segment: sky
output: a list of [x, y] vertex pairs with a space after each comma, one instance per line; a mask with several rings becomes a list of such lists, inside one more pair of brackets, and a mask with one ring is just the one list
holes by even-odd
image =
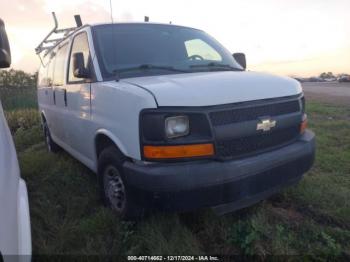
[[[151, 22], [170, 23], [193, 27], [204, 30], [218, 40], [231, 52], [245, 52], [247, 59], [248, 70], [268, 72], [281, 75], [298, 76], [306, 76], [317, 75], [324, 71], [336, 73], [350, 73], [350, 0], [218, 0], [214, 1], [204, 0], [178, 0], [174, 1], [162, 0], [112, 0], [112, 15], [114, 22], [143, 21], [144, 16], [149, 16]], [[35, 72], [41, 63], [35, 54], [34, 49], [53, 27], [52, 11], [56, 12], [60, 27], [69, 27], [75, 25], [73, 14], [80, 14], [84, 23], [91, 23], [111, 22], [110, 0], [0, 0], [0, 17], [4, 20], [9, 38], [13, 59], [12, 68], [19, 69], [29, 72]]]

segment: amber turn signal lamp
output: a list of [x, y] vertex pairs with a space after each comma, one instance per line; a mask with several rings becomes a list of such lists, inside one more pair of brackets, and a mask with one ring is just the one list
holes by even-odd
[[165, 146], [150, 146], [148, 145], [143, 147], [144, 156], [149, 159], [163, 159], [180, 158], [201, 157], [206, 156], [210, 156], [214, 155], [214, 148], [213, 144], [208, 143], [208, 144], [183, 145]]
[[300, 126], [300, 132], [301, 134], [304, 133], [307, 128], [307, 116], [308, 115], [304, 114], [303, 119]]

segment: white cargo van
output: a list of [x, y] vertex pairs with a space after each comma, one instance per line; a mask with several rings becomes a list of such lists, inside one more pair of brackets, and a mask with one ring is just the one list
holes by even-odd
[[315, 151], [314, 134], [306, 128], [306, 118], [303, 92], [299, 83], [291, 78], [246, 71], [245, 56], [241, 53], [231, 54], [219, 43], [203, 31], [187, 27], [166, 24], [144, 23], [117, 23], [79, 26], [67, 31], [64, 38], [45, 48], [45, 43], [51, 43], [46, 39], [36, 50], [42, 57], [44, 65], [40, 68], [38, 84], [38, 98], [48, 149], [54, 152], [61, 147], [97, 174], [103, 198], [110, 207], [125, 217], [133, 217], [153, 208], [164, 210], [189, 210], [205, 207], [214, 207], [218, 213], [224, 213], [253, 204], [286, 186], [296, 183], [312, 165]]
[[[13, 142], [3, 111], [0, 100], [0, 261], [31, 261], [31, 254], [32, 250], [31, 239], [31, 229], [27, 189], [25, 181], [20, 176], [20, 171], [15, 148]], [[6, 68], [10, 66], [11, 62], [11, 54], [3, 21], [0, 18], [0, 68]]]

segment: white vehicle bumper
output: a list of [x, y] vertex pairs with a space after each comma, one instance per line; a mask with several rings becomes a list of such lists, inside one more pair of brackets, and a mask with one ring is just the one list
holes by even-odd
[[29, 205], [28, 199], [27, 188], [24, 180], [20, 179], [19, 183], [18, 192], [17, 206], [18, 222], [18, 254], [20, 255], [31, 256], [32, 251], [31, 238], [31, 233]]

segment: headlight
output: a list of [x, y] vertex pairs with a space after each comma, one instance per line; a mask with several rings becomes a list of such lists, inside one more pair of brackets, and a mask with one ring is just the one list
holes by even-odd
[[187, 116], [176, 116], [174, 117], [169, 117], [165, 119], [165, 131], [167, 138], [173, 138], [178, 137], [185, 136], [189, 134], [189, 120]]
[[197, 158], [207, 158], [215, 155], [215, 148], [213, 142], [213, 137], [208, 117], [205, 113], [201, 112], [189, 111], [183, 112], [183, 108], [179, 113], [180, 108], [166, 108], [160, 109], [146, 109], [141, 111], [140, 116], [140, 142], [142, 158], [144, 160], [161, 161], [169, 159], [186, 159], [194, 157]]

